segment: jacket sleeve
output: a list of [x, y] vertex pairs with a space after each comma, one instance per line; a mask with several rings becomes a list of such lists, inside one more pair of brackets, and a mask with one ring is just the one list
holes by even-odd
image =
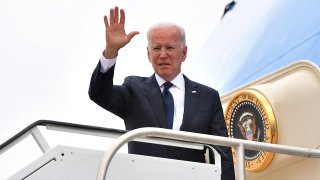
[[126, 87], [127, 86], [122, 85], [118, 86], [113, 84], [113, 81], [115, 66], [111, 67], [108, 71], [104, 73], [100, 72], [100, 61], [94, 70], [93, 73], [91, 77], [89, 89], [89, 95], [90, 99], [103, 108], [122, 118], [125, 116], [125, 111], [127, 103], [128, 91]]

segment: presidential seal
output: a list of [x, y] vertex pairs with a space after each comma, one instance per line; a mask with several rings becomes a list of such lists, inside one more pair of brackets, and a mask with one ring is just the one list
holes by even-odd
[[[275, 117], [271, 106], [265, 96], [258, 92], [253, 90], [244, 90], [235, 94], [231, 99], [225, 111], [225, 118], [228, 131], [229, 137], [234, 138], [242, 139], [252, 141], [256, 141], [270, 143], [277, 143], [277, 130]], [[246, 170], [253, 171], [261, 171], [265, 169], [271, 162], [275, 153], [272, 153], [263, 151], [245, 150], [245, 164]], [[235, 160], [235, 151], [233, 147], [233, 156]]]

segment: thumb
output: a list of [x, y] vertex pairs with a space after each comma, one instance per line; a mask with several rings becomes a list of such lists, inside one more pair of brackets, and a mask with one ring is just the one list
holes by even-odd
[[137, 31], [133, 31], [131, 32], [127, 35], [130, 40], [135, 36], [140, 33]]

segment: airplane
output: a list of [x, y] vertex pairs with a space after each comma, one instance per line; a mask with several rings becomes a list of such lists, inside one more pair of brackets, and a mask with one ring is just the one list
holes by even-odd
[[[262, 0], [258, 1], [248, 0], [238, 0], [226, 3], [225, 9], [221, 15], [220, 23], [211, 34], [202, 47], [196, 57], [204, 62], [198, 63], [193, 71], [188, 72], [188, 76], [192, 77], [201, 82], [205, 78], [205, 84], [215, 88], [220, 92], [222, 102], [226, 117], [229, 110], [233, 110], [231, 103], [239, 94], [248, 96], [253, 94], [257, 101], [261, 94], [265, 96], [269, 106], [273, 108], [272, 112], [277, 125], [277, 130], [276, 139], [275, 144], [293, 145], [300, 146], [291, 142], [281, 141], [292, 136], [291, 134], [284, 138], [282, 134], [292, 132], [280, 126], [285, 122], [289, 124], [287, 128], [298, 129], [297, 125], [292, 124], [286, 119], [279, 119], [280, 114], [275, 105], [279, 108], [281, 104], [271, 104], [278, 101], [270, 99], [270, 96], [279, 97], [284, 97], [277, 94], [270, 95], [266, 84], [271, 84], [275, 82], [288, 82], [286, 74], [290, 74], [293, 67], [312, 67], [315, 73], [320, 62], [320, 18], [320, 14], [317, 9], [320, 5], [320, 1], [312, 0], [301, 1], [295, 0], [284, 0], [280, 1], [272, 0]], [[286, 158], [286, 156], [272, 154], [262, 168], [257, 171], [247, 170], [246, 175], [248, 179], [282, 179], [286, 178], [291, 179], [315, 179], [320, 178], [315, 172], [320, 166], [317, 161], [298, 158]], [[312, 104], [313, 109], [307, 106], [300, 112], [308, 114], [306, 117], [312, 117], [307, 119], [301, 119], [300, 128], [304, 130], [311, 125], [312, 130], [316, 129], [317, 125], [317, 115], [309, 115], [315, 112], [320, 99], [316, 94], [312, 94], [319, 91], [308, 91], [309, 87], [302, 87], [301, 89], [305, 88], [307, 93], [314, 95], [314, 102], [306, 102], [301, 104]], [[306, 148], [318, 149], [316, 140], [320, 135], [310, 137], [303, 134], [309, 134], [307, 130], [292, 137], [301, 136], [302, 140], [314, 142], [312, 147], [302, 144]], [[287, 84], [283, 91], [295, 91], [291, 89], [293, 83], [299, 85], [302, 81], [288, 81], [292, 84]], [[243, 138], [247, 138], [253, 141], [253, 137], [244, 135]], [[250, 163], [247, 159], [245, 164], [247, 169]], [[297, 91], [306, 96], [308, 100], [309, 96], [301, 91]], [[246, 153], [250, 152], [254, 154], [255, 151], [246, 151]], [[238, 135], [242, 136], [239, 129]], [[279, 167], [274, 163], [280, 163]], [[293, 113], [289, 110], [281, 114], [288, 112]], [[213, 70], [208, 71], [208, 67]], [[256, 129], [260, 129], [257, 124]]]
[[[211, 87], [214, 83], [222, 94], [221, 98], [225, 113], [229, 136], [248, 140], [281, 144], [318, 149], [320, 144], [316, 140], [320, 135], [316, 133], [312, 136], [307, 132], [317, 132], [318, 122], [319, 117], [318, 112], [320, 98], [318, 90], [320, 54], [319, 50], [320, 30], [320, 13], [315, 9], [320, 2], [314, 0], [302, 1], [258, 1], [241, 0], [229, 2], [220, 24], [205, 44], [199, 54], [200, 58], [206, 58], [211, 59], [203, 64], [199, 63], [199, 70], [208, 67], [213, 67], [213, 71], [207, 72], [206, 76], [211, 77]], [[267, 154], [263, 151], [252, 151], [246, 150], [245, 157], [246, 175], [248, 179], [318, 179], [319, 160], [313, 160], [294, 157], [286, 157], [280, 154]], [[310, 72], [313, 76], [307, 76]]]
[[316, 9], [319, 2], [315, 0], [310, 0], [301, 2], [296, 0], [291, 1], [287, 0], [281, 1], [261, 1], [237, 0], [232, 9], [223, 16], [219, 25], [210, 36], [199, 52], [199, 59], [206, 59], [205, 63], [199, 63], [198, 69], [205, 69], [205, 67], [212, 67], [212, 71], [203, 74], [197, 72], [191, 75], [200, 78], [200, 76], [209, 76], [209, 85], [218, 89], [223, 94], [235, 88], [252, 81], [267, 74], [296, 61], [306, 59], [318, 64], [320, 63], [319, 43], [320, 33], [320, 23], [319, 25], [320, 14]]

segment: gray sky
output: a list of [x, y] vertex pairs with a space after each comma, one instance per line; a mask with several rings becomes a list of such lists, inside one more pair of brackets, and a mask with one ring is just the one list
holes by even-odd
[[0, 7], [0, 49], [1, 53], [0, 68], [0, 122], [2, 130], [0, 132], [0, 143], [2, 143], [24, 128], [37, 120], [44, 119], [92, 125], [113, 128], [124, 129], [123, 121], [99, 107], [90, 100], [87, 93], [91, 74], [96, 65], [105, 45], [103, 15], [108, 14], [110, 8], [116, 5], [126, 10], [126, 32], [136, 30], [140, 32], [126, 47], [121, 50], [118, 60], [114, 83], [121, 84], [125, 76], [132, 75], [150, 76], [153, 71], [147, 59], [146, 44], [146, 30], [152, 24], [161, 21], [170, 21], [178, 23], [185, 27], [187, 36], [188, 56], [182, 71], [187, 74], [198, 63], [195, 58], [205, 42], [207, 37], [213, 32], [221, 17], [226, 0], [214, 1], [210, 0], [190, 1], [180, 1], [164, 0], [160, 1], [144, 0], [127, 1], [123, 0], [113, 1], [107, 0], [0, 0]]

